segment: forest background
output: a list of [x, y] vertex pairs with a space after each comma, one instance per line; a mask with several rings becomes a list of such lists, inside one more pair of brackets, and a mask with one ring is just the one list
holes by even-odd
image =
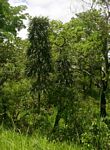
[[[33, 150], [35, 149], [39, 150], [43, 149], [62, 149], [69, 150], [67, 149], [102, 150], [110, 150], [110, 93], [109, 95], [110, 85], [109, 83], [110, 79], [110, 0], [102, 0], [84, 1], [83, 2], [89, 4], [90, 8], [73, 16], [70, 21], [63, 23], [61, 21], [51, 20], [47, 17], [33, 17], [26, 13], [26, 6], [11, 6], [7, 0], [0, 0], [0, 125], [0, 140], [1, 138], [0, 149], [12, 150], [23, 149], [28, 150], [28, 148]], [[25, 27], [24, 22], [24, 20], [29, 20], [28, 31], [28, 38], [23, 39], [18, 36], [18, 32]], [[12, 138], [14, 141], [10, 141]]]

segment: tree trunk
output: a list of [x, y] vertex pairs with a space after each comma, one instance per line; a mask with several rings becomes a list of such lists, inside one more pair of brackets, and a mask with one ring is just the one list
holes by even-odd
[[100, 116], [102, 117], [106, 117], [106, 94], [105, 96], [106, 87], [105, 89], [103, 88], [101, 92], [101, 98], [100, 111]]
[[100, 116], [102, 117], [106, 117], [106, 94], [108, 83], [108, 78], [109, 72], [108, 71], [109, 67], [108, 69], [108, 62], [107, 64], [108, 60], [108, 57], [106, 57], [105, 60], [105, 67], [102, 67], [102, 75], [101, 84], [102, 82], [101, 86], [102, 84], [101, 89], [102, 87], [101, 91], [100, 104]]
[[39, 85], [38, 98], [38, 114], [40, 114], [40, 103], [41, 95], [40, 90], [41, 92], [40, 85], [40, 79], [41, 81], [40, 77], [40, 73], [38, 73], [38, 81]]
[[62, 107], [60, 99], [59, 101], [57, 114], [55, 120], [54, 127], [53, 128], [53, 132], [55, 132], [58, 127], [60, 119], [61, 119]]
[[40, 114], [40, 97], [41, 99], [40, 90], [38, 93], [38, 114]]
[[[104, 71], [102, 67], [102, 71], [102, 81], [101, 79], [102, 85], [101, 83], [102, 87], [101, 85], [102, 90], [101, 91], [100, 104], [100, 116], [102, 117], [106, 117], [106, 94], [108, 82], [108, 70], [106, 66], [105, 68], [106, 68]], [[108, 59], [108, 58], [107, 57], [107, 59]]]
[[3, 121], [5, 122], [7, 119], [7, 114], [6, 111], [7, 113], [7, 108], [6, 104], [3, 104]]
[[2, 107], [3, 111], [2, 120], [5, 125], [8, 124], [8, 120], [7, 109], [7, 105], [5, 100], [3, 98], [2, 103]]
[[56, 116], [54, 125], [54, 129], [57, 129], [58, 127], [59, 121], [61, 117], [61, 110], [59, 109]]
[[[106, 117], [106, 93], [108, 85], [109, 74], [109, 70], [108, 55], [108, 39], [106, 36], [103, 43], [102, 55], [103, 54], [104, 61], [102, 65], [101, 71], [102, 73], [102, 78], [101, 76], [102, 80], [101, 78], [102, 85], [101, 83], [102, 87], [101, 93], [100, 106], [100, 116], [102, 117]], [[106, 35], [108, 35], [108, 29], [104, 32], [106, 32]], [[107, 24], [108, 26], [108, 20], [106, 20]]]

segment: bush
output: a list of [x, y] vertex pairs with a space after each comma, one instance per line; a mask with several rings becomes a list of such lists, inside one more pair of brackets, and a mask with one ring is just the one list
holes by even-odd
[[110, 130], [109, 130], [107, 125], [102, 121], [104, 120], [94, 120], [88, 130], [87, 132], [86, 130], [86, 132], [82, 134], [82, 139], [81, 139], [83, 146], [84, 150], [108, 150], [110, 149]]

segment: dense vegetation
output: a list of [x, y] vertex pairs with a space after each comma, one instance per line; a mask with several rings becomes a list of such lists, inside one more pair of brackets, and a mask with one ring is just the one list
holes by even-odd
[[[63, 149], [68, 150], [75, 150], [80, 149], [89, 150], [110, 150], [110, 101], [109, 103], [110, 96], [109, 92], [110, 88], [110, 9], [110, 0], [93, 0], [91, 8], [84, 12], [77, 14], [68, 22], [64, 24], [60, 21], [54, 20], [50, 20], [45, 17], [31, 17], [27, 14], [24, 13], [26, 8], [25, 6], [12, 7], [7, 0], [0, 0], [0, 125], [0, 149], [13, 150], [21, 149], [26, 150], [30, 149], [42, 150], [51, 149], [59, 150]], [[23, 23], [24, 19], [29, 19], [28, 34], [28, 38], [24, 40], [20, 38], [17, 34], [21, 29], [26, 27]]]

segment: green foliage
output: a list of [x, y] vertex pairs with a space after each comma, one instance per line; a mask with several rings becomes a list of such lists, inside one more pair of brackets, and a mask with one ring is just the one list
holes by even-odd
[[[47, 77], [49, 72], [51, 71], [51, 67], [50, 52], [50, 43], [48, 38], [49, 30], [49, 22], [47, 18], [40, 18], [35, 17], [30, 21], [30, 25], [28, 31], [29, 29], [29, 36], [28, 36], [30, 43], [30, 45], [27, 51], [27, 56], [29, 60], [27, 61], [29, 62], [27, 66], [28, 68], [27, 74], [30, 76], [32, 76], [37, 77], [39, 73], [41, 76], [41, 82], [37, 84], [42, 84], [42, 79], [45, 83], [45, 78]], [[44, 75], [45, 73], [45, 77], [43, 77]]]
[[[69, 141], [76, 142], [80, 144], [81, 140], [81, 138], [82, 134], [86, 132], [90, 126], [94, 118], [98, 118], [99, 117], [98, 106], [99, 104], [94, 101], [96, 100], [88, 96], [88, 98], [84, 100], [82, 99], [81, 101], [81, 95], [80, 94], [77, 101], [76, 97], [74, 97], [74, 100], [72, 104], [72, 101], [70, 106], [69, 104], [64, 107], [67, 109], [63, 110], [60, 121], [59, 122], [59, 126], [56, 131], [55, 134], [50, 135], [51, 139], [56, 139], [58, 141]], [[69, 100], [68, 103], [70, 103]]]
[[3, 128], [0, 128], [0, 148], [6, 150], [80, 150], [80, 147], [76, 145], [71, 144], [69, 145], [66, 143], [62, 143], [56, 142], [58, 143], [51, 142], [47, 142], [49, 141], [45, 138], [47, 137], [43, 137], [37, 133], [38, 134], [33, 135], [32, 137], [26, 136], [22, 135], [24, 134], [19, 134], [14, 131], [11, 131], [3, 130]]
[[[20, 121], [20, 118], [21, 120], [23, 116], [19, 115], [22, 113], [23, 114], [27, 113], [28, 106], [27, 102], [30, 96], [29, 95], [29, 82], [25, 79], [21, 79], [23, 80], [15, 81], [9, 81], [5, 83], [4, 84], [3, 88], [2, 89], [2, 94], [3, 92], [1, 100], [2, 103], [0, 103], [1, 113], [5, 112], [4, 111], [4, 106], [3, 108], [4, 104], [6, 108], [6, 113], [8, 118], [10, 119], [11, 123], [14, 126], [12, 127], [16, 126], [18, 121]], [[8, 120], [5, 125], [7, 124], [8, 126]], [[5, 119], [4, 121], [6, 121]]]
[[103, 121], [99, 120], [95, 119], [97, 120], [92, 121], [92, 123], [89, 128], [86, 132], [82, 134], [82, 143], [84, 147], [84, 150], [86, 149], [89, 150], [89, 149], [98, 150], [110, 149], [110, 131], [107, 126]]
[[[102, 120], [99, 119], [99, 103], [101, 102], [100, 106], [101, 110], [106, 108], [106, 102], [109, 103], [109, 72], [108, 52], [109, 50], [109, 23], [108, 6], [109, 2], [100, 1], [100, 11], [92, 8], [90, 10], [78, 14], [67, 23], [63, 24], [62, 22], [53, 20], [51, 21], [45, 17], [37, 17], [31, 18], [28, 29], [28, 40], [23, 40], [17, 37], [18, 31], [25, 27], [23, 21], [28, 15], [24, 13], [25, 6], [12, 7], [7, 0], [0, 0], [0, 122], [4, 127], [13, 128], [18, 132], [24, 134], [24, 135], [13, 132], [0, 129], [1, 134], [0, 139], [0, 148], [4, 149], [39, 149], [37, 150], [44, 149], [59, 149], [57, 150], [66, 149], [77, 149], [69, 142], [82, 144], [83, 149], [93, 149], [99, 150], [110, 149], [110, 130], [109, 107], [107, 103], [108, 119], [107, 117]], [[60, 143], [67, 140], [70, 145], [66, 143]], [[106, 3], [106, 9], [104, 10], [105, 5]], [[99, 2], [98, 0], [93, 2]], [[107, 97], [107, 102], [106, 99], [106, 93]]]
[[[13, 34], [13, 35], [17, 35], [17, 32], [21, 30], [21, 29], [25, 27], [23, 21], [24, 20], [27, 18], [27, 14], [24, 14], [23, 12], [26, 8], [26, 6], [20, 6], [14, 7], [10, 6], [9, 2], [6, 0], [0, 0], [0, 14], [1, 16], [0, 21], [1, 19], [0, 24], [0, 31], [6, 32], [9, 32]], [[0, 32], [0, 36], [4, 37], [3, 36], [2, 32]]]
[[51, 55], [50, 50], [51, 48], [49, 38], [49, 21], [47, 18], [41, 17], [35, 17], [30, 21], [29, 30], [28, 28], [29, 33], [28, 40], [29, 38], [30, 45], [27, 51], [27, 57], [28, 61], [27, 62], [27, 66], [26, 71], [28, 76], [31, 77], [32, 81], [32, 91], [37, 92], [38, 96], [38, 113], [40, 113], [40, 106], [41, 92], [45, 93], [48, 88], [49, 84], [49, 75], [51, 72]]
[[17, 111], [21, 111], [18, 105], [21, 105], [21, 101], [25, 101], [27, 95], [29, 83], [25, 78], [24, 80], [25, 64], [26, 61], [25, 56], [25, 51], [28, 44], [27, 40], [23, 41], [21, 39], [14, 36], [10, 33], [8, 32], [4, 32], [6, 36], [5, 37], [4, 42], [1, 42], [0, 45], [0, 65], [0, 78], [1, 76], [0, 83], [0, 88], [1, 92], [0, 93], [1, 97], [0, 98], [0, 120], [1, 124], [3, 121], [5, 125], [8, 126], [14, 126], [14, 123], [19, 112]]

